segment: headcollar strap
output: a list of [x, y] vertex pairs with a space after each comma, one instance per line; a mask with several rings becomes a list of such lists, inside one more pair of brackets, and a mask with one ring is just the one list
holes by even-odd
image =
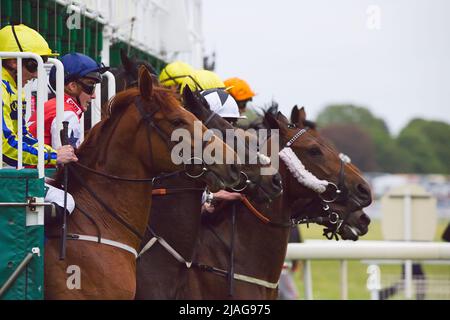
[[24, 52], [18, 39], [17, 35], [15, 31], [14, 24], [11, 24], [11, 28], [16, 42], [18, 46], [20, 51], [23, 52]]

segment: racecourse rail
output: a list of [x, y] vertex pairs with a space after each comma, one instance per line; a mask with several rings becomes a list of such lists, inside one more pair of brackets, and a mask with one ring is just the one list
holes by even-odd
[[[335, 242], [324, 240], [315, 240], [302, 243], [289, 243], [286, 256], [286, 260], [305, 260], [304, 273], [304, 277], [305, 299], [309, 300], [313, 299], [311, 260], [336, 260], [340, 261], [340, 291], [341, 299], [346, 300], [348, 296], [347, 269], [347, 260], [405, 260], [405, 290], [407, 298], [411, 298], [412, 294], [411, 286], [412, 278], [412, 260], [429, 260], [450, 261], [450, 243], [436, 242], [415, 242], [393, 241], [366, 241], [362, 240], [355, 242], [343, 241]], [[372, 293], [372, 299], [376, 299], [376, 288]]]

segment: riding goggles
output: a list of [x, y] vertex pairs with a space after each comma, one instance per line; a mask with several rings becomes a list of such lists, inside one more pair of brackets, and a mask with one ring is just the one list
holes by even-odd
[[87, 84], [81, 81], [82, 80], [77, 80], [76, 83], [79, 84], [83, 92], [87, 93], [85, 94], [91, 95], [95, 92], [96, 84], [97, 83], [91, 84]]

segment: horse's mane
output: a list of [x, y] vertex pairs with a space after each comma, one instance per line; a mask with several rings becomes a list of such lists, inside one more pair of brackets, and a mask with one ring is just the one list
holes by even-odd
[[[278, 104], [276, 107], [272, 106], [270, 108], [266, 109], [263, 110], [263, 116], [264, 118], [263, 125], [267, 128], [271, 127], [268, 124], [265, 119], [266, 114], [270, 114], [276, 118], [278, 113]], [[310, 120], [306, 120], [306, 118], [302, 123], [304, 126], [309, 128], [313, 130], [317, 130], [317, 126], [315, 122]]]
[[[126, 90], [118, 93], [108, 102], [109, 116], [105, 120], [105, 122], [110, 122], [125, 111], [126, 108], [133, 103], [135, 98], [141, 94], [138, 88], [133, 87]], [[176, 92], [170, 89], [155, 85], [153, 85], [152, 94], [152, 98], [153, 102], [157, 105], [162, 105], [179, 106], [179, 98]]]
[[[118, 93], [108, 102], [108, 107], [110, 111], [107, 117], [91, 129], [80, 147], [76, 153], [78, 157], [83, 157], [84, 153], [89, 153], [93, 149], [97, 150], [105, 143], [100, 143], [108, 140], [106, 132], [112, 128], [113, 130], [116, 122], [121, 118], [123, 113], [127, 110], [129, 106], [133, 104], [136, 97], [140, 95], [140, 92], [138, 88], [131, 88]], [[152, 92], [152, 99], [155, 104], [160, 105], [179, 106], [178, 97], [175, 91], [155, 85], [154, 84]], [[55, 179], [61, 184], [62, 173], [59, 169]], [[105, 151], [103, 154], [107, 154]]]

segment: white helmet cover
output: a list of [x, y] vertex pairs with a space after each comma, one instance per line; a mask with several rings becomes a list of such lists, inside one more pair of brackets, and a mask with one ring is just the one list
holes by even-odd
[[220, 116], [224, 118], [237, 118], [235, 119], [247, 118], [244, 116], [240, 116], [239, 109], [237, 104], [234, 98], [224, 89], [212, 89], [206, 90], [201, 92], [202, 96], [206, 99], [209, 105], [211, 110]]

